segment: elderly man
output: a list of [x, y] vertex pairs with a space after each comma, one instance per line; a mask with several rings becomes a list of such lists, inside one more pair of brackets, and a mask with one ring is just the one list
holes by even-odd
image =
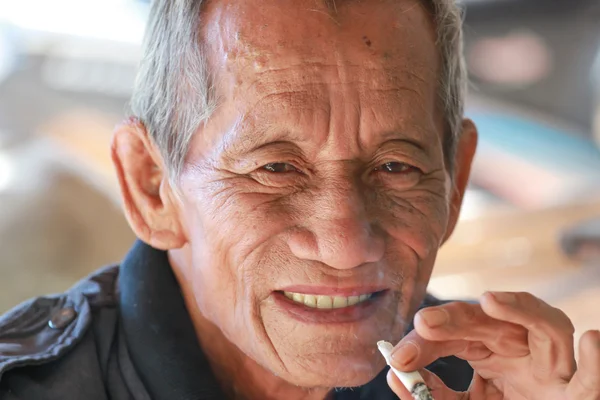
[[392, 362], [399, 371], [421, 370], [436, 399], [600, 399], [600, 331], [587, 332], [581, 339], [579, 365], [575, 362], [572, 324], [562, 312], [525, 293], [486, 293], [478, 303], [441, 302], [425, 294], [439, 246], [453, 233], [478, 139], [473, 123], [462, 119], [465, 81], [459, 11], [451, 0], [275, 0], [245, 1], [155, 0], [132, 104], [133, 117], [116, 129], [112, 149], [127, 218], [140, 240], [121, 265], [102, 270], [63, 295], [33, 299], [0, 320], [0, 399], [372, 399], [411, 398], [399, 380], [388, 371], [375, 345], [380, 338], [397, 343]]

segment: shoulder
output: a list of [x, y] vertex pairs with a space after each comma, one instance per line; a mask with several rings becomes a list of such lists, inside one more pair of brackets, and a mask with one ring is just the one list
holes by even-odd
[[[91, 356], [98, 358], [94, 346], [83, 345], [96, 316], [105, 308], [115, 309], [118, 301], [117, 286], [119, 271], [118, 266], [112, 266], [98, 271], [80, 282], [65, 293], [34, 298], [19, 305], [4, 315], [0, 316], [0, 399], [8, 392], [10, 377], [31, 367], [40, 367], [46, 365], [59, 365], [63, 359], [74, 357], [73, 353], [89, 351]], [[114, 324], [115, 318], [109, 318], [107, 322]], [[51, 368], [59, 372], [61, 368]]]

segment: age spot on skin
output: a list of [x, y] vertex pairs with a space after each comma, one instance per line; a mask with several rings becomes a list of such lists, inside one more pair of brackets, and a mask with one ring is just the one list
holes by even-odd
[[363, 36], [363, 38], [362, 38], [365, 44], [369, 47], [371, 47], [372, 42], [371, 41], [367, 36]]

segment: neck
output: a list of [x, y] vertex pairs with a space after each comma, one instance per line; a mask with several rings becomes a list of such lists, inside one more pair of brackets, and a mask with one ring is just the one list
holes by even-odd
[[190, 286], [191, 278], [184, 265], [188, 265], [185, 255], [170, 251], [169, 260], [181, 288], [185, 303], [193, 323], [198, 339], [203, 351], [207, 357], [215, 374], [226, 394], [232, 399], [252, 400], [257, 399], [271, 400], [280, 399], [289, 399], [324, 400], [333, 399], [333, 393], [331, 389], [323, 388], [312, 389], [295, 386], [271, 373], [245, 354], [225, 337], [218, 327], [204, 317], [197, 306]]

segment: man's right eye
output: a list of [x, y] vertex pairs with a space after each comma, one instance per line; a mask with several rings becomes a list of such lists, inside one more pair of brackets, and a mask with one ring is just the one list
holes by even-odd
[[271, 163], [267, 164], [262, 167], [263, 169], [273, 173], [282, 173], [297, 172], [297, 169], [292, 165], [288, 163], [278, 162], [276, 163]]

